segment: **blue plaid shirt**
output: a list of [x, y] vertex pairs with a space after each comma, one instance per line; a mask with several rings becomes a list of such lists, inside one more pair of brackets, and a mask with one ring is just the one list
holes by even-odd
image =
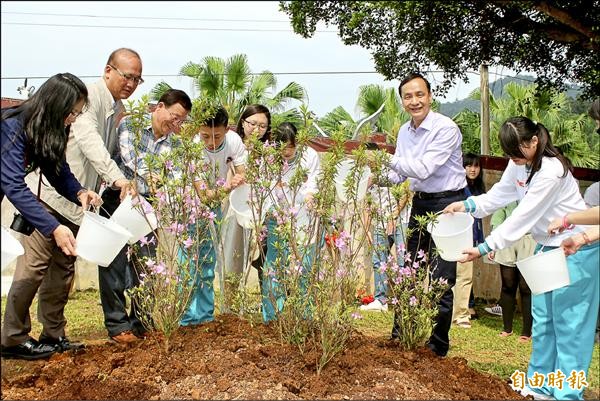
[[174, 145], [178, 145], [173, 140], [170, 133], [163, 136], [158, 139], [155, 139], [151, 123], [151, 114], [146, 115], [150, 124], [142, 131], [140, 141], [136, 140], [131, 123], [131, 117], [125, 117], [119, 125], [118, 130], [120, 152], [118, 156], [112, 157], [128, 179], [134, 179], [137, 166], [137, 173], [138, 191], [143, 195], [147, 194], [149, 190], [147, 182], [145, 178], [149, 172], [145, 159], [146, 155], [151, 154], [159, 154], [170, 151]]

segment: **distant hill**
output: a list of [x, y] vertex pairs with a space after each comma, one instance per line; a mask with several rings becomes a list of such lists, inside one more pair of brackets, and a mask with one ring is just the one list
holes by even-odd
[[[464, 99], [440, 104], [440, 112], [446, 116], [453, 117], [461, 111], [467, 109], [477, 112], [480, 112], [480, 102], [468, 98]], [[510, 77], [502, 78], [489, 83], [490, 90], [494, 97], [497, 98], [502, 96], [503, 89], [505, 85], [511, 82], [516, 82], [522, 85], [528, 85], [534, 82], [535, 78], [532, 76], [522, 75], [524, 76]], [[567, 89], [567, 95], [572, 98], [576, 98], [580, 93], [580, 88], [577, 86], [572, 86]]]

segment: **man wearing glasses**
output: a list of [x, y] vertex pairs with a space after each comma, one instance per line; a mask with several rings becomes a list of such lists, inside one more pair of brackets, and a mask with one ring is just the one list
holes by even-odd
[[[140, 55], [132, 49], [120, 48], [111, 53], [103, 71], [103, 78], [95, 83], [87, 85], [89, 96], [89, 105], [71, 126], [66, 152], [66, 159], [74, 175], [83, 186], [99, 193], [102, 183], [120, 191], [121, 200], [132, 188], [130, 182], [111, 157], [118, 149], [118, 139], [116, 130], [118, 119], [124, 108], [122, 100], [128, 98], [142, 81], [142, 65]], [[63, 333], [66, 322], [64, 311], [74, 276], [76, 256], [65, 256], [51, 239], [41, 243], [26, 239], [23, 243], [26, 252], [38, 255], [35, 262], [29, 262], [25, 268], [34, 271], [42, 266], [54, 265], [56, 273], [60, 271], [64, 281], [64, 286], [48, 286], [48, 280], [43, 281], [38, 292], [38, 317], [45, 327], [51, 327], [53, 333]], [[42, 185], [40, 198], [53, 211], [66, 221], [73, 223], [75, 236], [83, 217], [83, 210], [57, 193], [51, 186]], [[82, 344], [71, 343], [64, 333], [58, 337], [42, 332], [39, 339], [41, 343], [54, 344], [61, 352], [67, 350], [81, 348]]]
[[[172, 140], [171, 133], [179, 133], [192, 107], [191, 99], [184, 91], [169, 88], [161, 97], [155, 109], [147, 118], [148, 124], [141, 132], [140, 136], [136, 138], [136, 131], [132, 123], [132, 117], [124, 117], [117, 130], [120, 150], [113, 158], [128, 179], [136, 181], [138, 193], [144, 197], [150, 196], [160, 184], [156, 175], [148, 167], [146, 155], [158, 155], [170, 151], [176, 143]], [[146, 330], [140, 320], [136, 306], [132, 303], [130, 313], [127, 312], [125, 293], [127, 289], [139, 285], [138, 274], [144, 271], [139, 266], [141, 257], [156, 258], [156, 237], [151, 233], [144, 241], [138, 252], [132, 252], [130, 262], [127, 256], [128, 245], [124, 246], [108, 267], [99, 269], [99, 287], [105, 325], [109, 337], [114, 341], [121, 343], [129, 343], [145, 337]], [[120, 190], [107, 188], [102, 195], [104, 203], [100, 214], [109, 218], [120, 205]]]

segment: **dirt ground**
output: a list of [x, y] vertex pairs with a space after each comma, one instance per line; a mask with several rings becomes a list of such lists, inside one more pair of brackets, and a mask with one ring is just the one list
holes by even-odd
[[457, 358], [440, 358], [424, 348], [414, 352], [403, 352], [390, 340], [355, 334], [345, 352], [335, 357], [318, 377], [315, 365], [316, 354], [300, 354], [296, 347], [280, 344], [274, 326], [253, 325], [232, 315], [219, 315], [215, 322], [180, 329], [173, 339], [170, 353], [165, 354], [154, 336], [129, 346], [101, 340], [89, 343], [85, 349], [76, 353], [55, 354], [47, 361], [2, 360], [2, 399], [69, 399], [73, 400], [124, 399], [168, 400], [177, 399], [487, 399], [523, 399], [506, 382], [468, 367], [465, 359]]

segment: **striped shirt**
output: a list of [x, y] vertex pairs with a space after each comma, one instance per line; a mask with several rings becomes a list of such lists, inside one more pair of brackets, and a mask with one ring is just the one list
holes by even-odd
[[149, 154], [157, 155], [169, 151], [178, 144], [171, 137], [170, 133], [166, 134], [159, 138], [155, 139], [151, 123], [151, 114], [147, 114], [149, 125], [142, 130], [141, 136], [138, 140], [135, 136], [131, 122], [131, 117], [125, 117], [118, 126], [119, 145], [120, 153], [112, 157], [128, 179], [133, 179], [137, 172], [138, 190], [141, 194], [148, 194], [148, 185], [145, 178], [149, 171], [145, 158]]

